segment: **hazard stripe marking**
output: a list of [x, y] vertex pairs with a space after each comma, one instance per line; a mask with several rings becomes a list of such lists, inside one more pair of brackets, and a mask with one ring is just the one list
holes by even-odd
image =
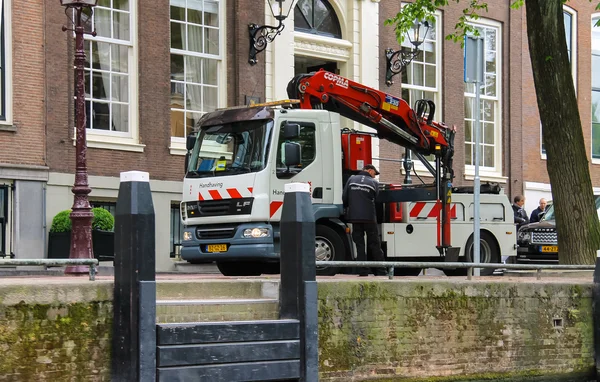
[[230, 196], [231, 198], [236, 199], [241, 199], [242, 197], [242, 196], [235, 188], [231, 188], [226, 190]]
[[200, 201], [204, 201], [204, 199], [201, 193], [199, 191], [198, 196], [198, 200]]
[[411, 210], [410, 215], [410, 217], [418, 217], [420, 212], [424, 208], [426, 203], [422, 202], [417, 202]]
[[273, 216], [279, 209], [282, 206], [283, 202], [281, 201], [272, 201], [270, 205], [270, 217], [274, 217]]
[[210, 190], [208, 191], [213, 200], [221, 200], [222, 198], [218, 191], [216, 190]]

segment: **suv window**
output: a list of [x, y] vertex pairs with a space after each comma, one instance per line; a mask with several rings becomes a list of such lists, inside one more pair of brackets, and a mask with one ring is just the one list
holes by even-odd
[[[554, 209], [554, 204], [552, 204], [548, 209], [542, 220], [546, 221], [551, 220], [555, 220]], [[595, 204], [599, 219], [600, 219], [600, 195], [596, 195], [595, 198]]]

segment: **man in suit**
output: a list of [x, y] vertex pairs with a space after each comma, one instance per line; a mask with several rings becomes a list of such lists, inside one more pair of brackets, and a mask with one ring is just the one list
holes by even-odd
[[542, 219], [541, 218], [540, 214], [544, 212], [547, 206], [547, 202], [545, 198], [541, 198], [539, 202], [539, 206], [531, 213], [530, 220], [529, 218], [530, 223], [537, 222], [538, 222]]
[[514, 213], [514, 221], [517, 226], [517, 229], [530, 222], [529, 221], [526, 211], [522, 208], [525, 203], [525, 197], [522, 195], [518, 195], [514, 197], [514, 202], [512, 206]]

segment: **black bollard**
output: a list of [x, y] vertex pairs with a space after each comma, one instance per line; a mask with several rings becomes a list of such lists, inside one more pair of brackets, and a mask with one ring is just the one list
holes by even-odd
[[122, 173], [116, 208], [115, 224], [114, 297], [114, 307], [112, 359], [112, 382], [138, 381], [151, 382], [156, 380], [156, 294], [155, 271], [155, 217], [148, 173], [135, 171]]
[[310, 194], [309, 185], [304, 183], [291, 183], [285, 185], [285, 193], [281, 219], [281, 245], [280, 268], [281, 272], [280, 293], [280, 319], [296, 319], [300, 320], [301, 381], [309, 382], [318, 381], [318, 316], [315, 253], [315, 223]]
[[593, 311], [594, 342], [594, 350], [595, 370], [597, 380], [600, 376], [600, 249], [598, 253], [594, 271], [592, 295]]

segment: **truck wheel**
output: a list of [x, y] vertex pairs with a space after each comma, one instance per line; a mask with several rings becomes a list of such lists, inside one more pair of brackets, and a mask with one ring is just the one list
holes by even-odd
[[[500, 263], [500, 253], [498, 246], [497, 246], [493, 237], [490, 233], [483, 231], [480, 234], [480, 263]], [[473, 237], [471, 234], [466, 244], [465, 251], [466, 255], [464, 261], [467, 262], [472, 262], [473, 254]], [[443, 272], [448, 276], [463, 276], [467, 275], [467, 268], [462, 269], [443, 269]], [[480, 269], [480, 276], [488, 276], [493, 274], [494, 270], [493, 268]]]
[[256, 262], [242, 261], [237, 262], [217, 262], [217, 266], [220, 272], [225, 276], [258, 276], [262, 274], [263, 264]]
[[[324, 225], [316, 225], [315, 250], [315, 255], [316, 261], [341, 261], [345, 258], [343, 241], [337, 232], [333, 229]], [[338, 273], [339, 268], [326, 266], [317, 266], [316, 270], [318, 275], [332, 276]]]

